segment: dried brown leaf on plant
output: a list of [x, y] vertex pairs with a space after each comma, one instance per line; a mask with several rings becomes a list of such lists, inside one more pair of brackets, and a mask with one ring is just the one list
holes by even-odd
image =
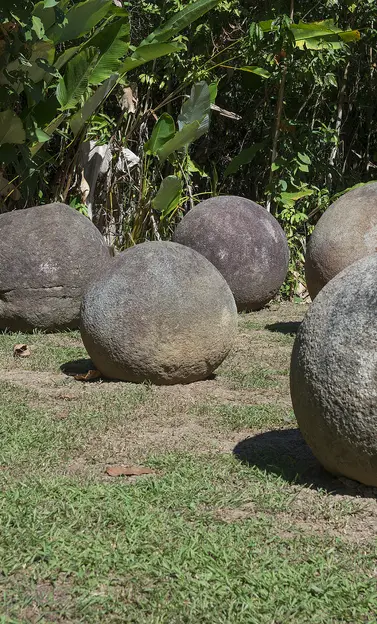
[[125, 87], [123, 91], [123, 95], [121, 101], [121, 105], [122, 109], [128, 112], [133, 114], [136, 112], [137, 100], [136, 94], [133, 91], [131, 87]]
[[149, 468], [141, 466], [125, 466], [120, 465], [116, 466], [111, 466], [106, 468], [106, 474], [110, 476], [138, 476], [146, 474], [155, 474], [155, 471]]
[[78, 381], [83, 381], [87, 382], [88, 381], [92, 381], [100, 378], [101, 376], [101, 372], [97, 370], [94, 369], [90, 370], [86, 373], [74, 375], [74, 379]]
[[21, 357], [23, 358], [28, 357], [32, 354], [27, 344], [15, 344], [13, 348], [13, 356], [16, 357]]

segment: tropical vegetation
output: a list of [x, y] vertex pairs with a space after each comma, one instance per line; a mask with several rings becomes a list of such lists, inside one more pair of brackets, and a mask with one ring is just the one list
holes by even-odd
[[169, 238], [176, 221], [201, 199], [221, 193], [245, 195], [263, 205], [277, 217], [287, 234], [291, 250], [290, 272], [282, 293], [291, 298], [305, 292], [302, 269], [307, 237], [321, 213], [345, 189], [374, 180], [377, 163], [376, 124], [376, 73], [377, 7], [374, 0], [346, 1], [271, 0], [265, 3], [242, 0], [166, 0], [162, 2], [107, 0], [43, 0], [37, 3], [5, 0], [0, 11], [0, 192], [2, 211], [61, 200], [90, 216], [111, 243], [121, 249], [144, 240]]

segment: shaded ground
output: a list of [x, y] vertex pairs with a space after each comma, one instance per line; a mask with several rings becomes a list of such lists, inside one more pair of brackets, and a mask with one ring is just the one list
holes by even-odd
[[[185, 386], [161, 387], [101, 381], [82, 383], [74, 380], [71, 373], [88, 370], [87, 356], [77, 333], [26, 336], [0, 335], [0, 488], [0, 578], [3, 594], [0, 622], [31, 622], [246, 623], [374, 623], [377, 601], [377, 502], [375, 489], [331, 477], [321, 469], [296, 428], [289, 395], [289, 363], [294, 337], [307, 306], [282, 304], [260, 312], [241, 316], [238, 344], [213, 379]], [[156, 470], [152, 477], [107, 477], [107, 465], [143, 464]], [[27, 342], [32, 356], [26, 359], [13, 359], [13, 344]]]

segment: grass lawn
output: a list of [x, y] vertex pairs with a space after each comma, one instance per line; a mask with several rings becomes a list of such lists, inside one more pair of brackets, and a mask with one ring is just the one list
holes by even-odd
[[[377, 489], [365, 488], [345, 479], [338, 480], [325, 473], [311, 454], [297, 430], [289, 398], [289, 361], [295, 332], [307, 308], [303, 305], [274, 304], [268, 310], [241, 316], [237, 347], [211, 380], [185, 386], [159, 387], [112, 382], [81, 383], [60, 370], [72, 371], [78, 359], [77, 370], [84, 369], [86, 355], [77, 332], [48, 335], [0, 335], [0, 572], [1, 594], [0, 623], [59, 622], [167, 624], [342, 624], [377, 623]], [[148, 466], [155, 474], [136, 477], [109, 477], [105, 467], [119, 464]], [[31, 357], [13, 359], [13, 345], [22, 342], [30, 345]]]

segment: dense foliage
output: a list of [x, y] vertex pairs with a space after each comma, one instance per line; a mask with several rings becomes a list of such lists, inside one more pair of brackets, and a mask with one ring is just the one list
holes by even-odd
[[303, 292], [302, 265], [307, 235], [320, 214], [339, 193], [354, 185], [374, 179], [377, 165], [376, 0], [271, 1], [263, 3], [252, 0], [167, 0], [163, 2], [107, 0], [24, 2], [20, 11], [15, 0], [6, 0], [0, 19], [0, 188], [4, 210], [59, 199], [87, 213], [119, 249], [146, 239], [167, 238], [180, 215], [205, 196], [221, 193], [244, 195], [266, 206], [280, 221], [288, 236], [292, 258], [284, 293], [290, 297]]

